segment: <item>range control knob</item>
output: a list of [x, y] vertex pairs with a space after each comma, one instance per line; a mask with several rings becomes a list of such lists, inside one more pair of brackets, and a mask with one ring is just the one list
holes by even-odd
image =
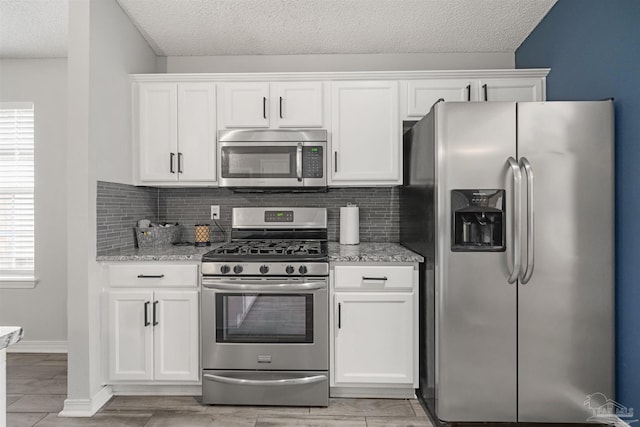
[[227, 265], [222, 265], [220, 268], [220, 270], [222, 274], [225, 274], [229, 273], [230, 269], [231, 268]]
[[269, 269], [270, 268], [266, 265], [261, 265], [259, 269], [260, 273], [264, 274], [268, 273]]
[[235, 274], [239, 274], [242, 273], [243, 269], [244, 268], [240, 265], [235, 265], [237, 266], [234, 266], [233, 270]]
[[299, 267], [299, 273], [303, 275], [307, 273], [307, 271], [308, 271], [306, 266], [303, 265]]
[[285, 269], [286, 273], [290, 275], [294, 273], [295, 272], [295, 268], [291, 265], [287, 265]]

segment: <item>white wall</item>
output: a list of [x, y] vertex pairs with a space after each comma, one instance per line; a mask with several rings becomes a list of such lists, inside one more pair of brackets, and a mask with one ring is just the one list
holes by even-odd
[[65, 171], [67, 147], [67, 59], [2, 59], [0, 63], [0, 101], [33, 102], [35, 110], [35, 256], [36, 275], [40, 280], [35, 289], [0, 289], [0, 325], [22, 325], [26, 337], [13, 349], [65, 350], [67, 337], [67, 290], [66, 175]]
[[68, 394], [63, 415], [89, 415], [103, 403], [99, 399], [105, 396], [102, 386], [101, 333], [101, 296], [102, 289], [96, 257], [96, 186], [98, 180], [126, 183], [132, 183], [131, 152], [131, 98], [128, 74], [156, 72], [156, 56], [114, 0], [73, 0], [69, 5], [69, 100], [68, 213], [68, 258], [68, 313], [69, 347]]
[[348, 71], [448, 70], [471, 69], [512, 69], [515, 65], [513, 53], [434, 53], [432, 54], [338, 54], [316, 55], [253, 55], [197, 57], [193, 56], [178, 56], [162, 57], [159, 61], [159, 71], [171, 73], [192, 72], [293, 72]]

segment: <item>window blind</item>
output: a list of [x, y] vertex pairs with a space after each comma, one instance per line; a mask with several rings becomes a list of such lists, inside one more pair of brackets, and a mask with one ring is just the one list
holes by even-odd
[[0, 279], [7, 278], [34, 277], [34, 111], [33, 103], [0, 103]]

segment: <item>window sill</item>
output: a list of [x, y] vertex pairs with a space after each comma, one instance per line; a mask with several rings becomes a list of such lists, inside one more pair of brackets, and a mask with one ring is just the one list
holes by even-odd
[[33, 277], [13, 277], [0, 277], [0, 289], [31, 289], [35, 288], [40, 279]]

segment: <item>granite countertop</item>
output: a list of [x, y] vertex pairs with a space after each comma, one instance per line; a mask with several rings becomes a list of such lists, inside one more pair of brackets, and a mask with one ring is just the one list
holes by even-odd
[[329, 261], [338, 262], [423, 262], [424, 258], [418, 254], [404, 247], [397, 243], [367, 242], [362, 242], [358, 245], [341, 245], [337, 242], [329, 242], [328, 247], [329, 257]]
[[[423, 257], [411, 251], [396, 243], [363, 242], [358, 245], [341, 245], [337, 242], [329, 242], [328, 247], [329, 261], [340, 262], [424, 262]], [[109, 262], [130, 261], [201, 261], [202, 255], [223, 244], [223, 242], [218, 242], [206, 247], [184, 246], [171, 246], [159, 248], [136, 248], [116, 250], [97, 256], [97, 261]]]
[[105, 262], [126, 261], [201, 261], [202, 255], [222, 245], [225, 242], [214, 242], [211, 246], [197, 247], [193, 245], [185, 246], [171, 246], [155, 248], [134, 248], [114, 250], [97, 256], [96, 260]]
[[22, 327], [10, 326], [0, 326], [0, 351], [18, 342], [22, 339], [23, 335], [23, 331]]

